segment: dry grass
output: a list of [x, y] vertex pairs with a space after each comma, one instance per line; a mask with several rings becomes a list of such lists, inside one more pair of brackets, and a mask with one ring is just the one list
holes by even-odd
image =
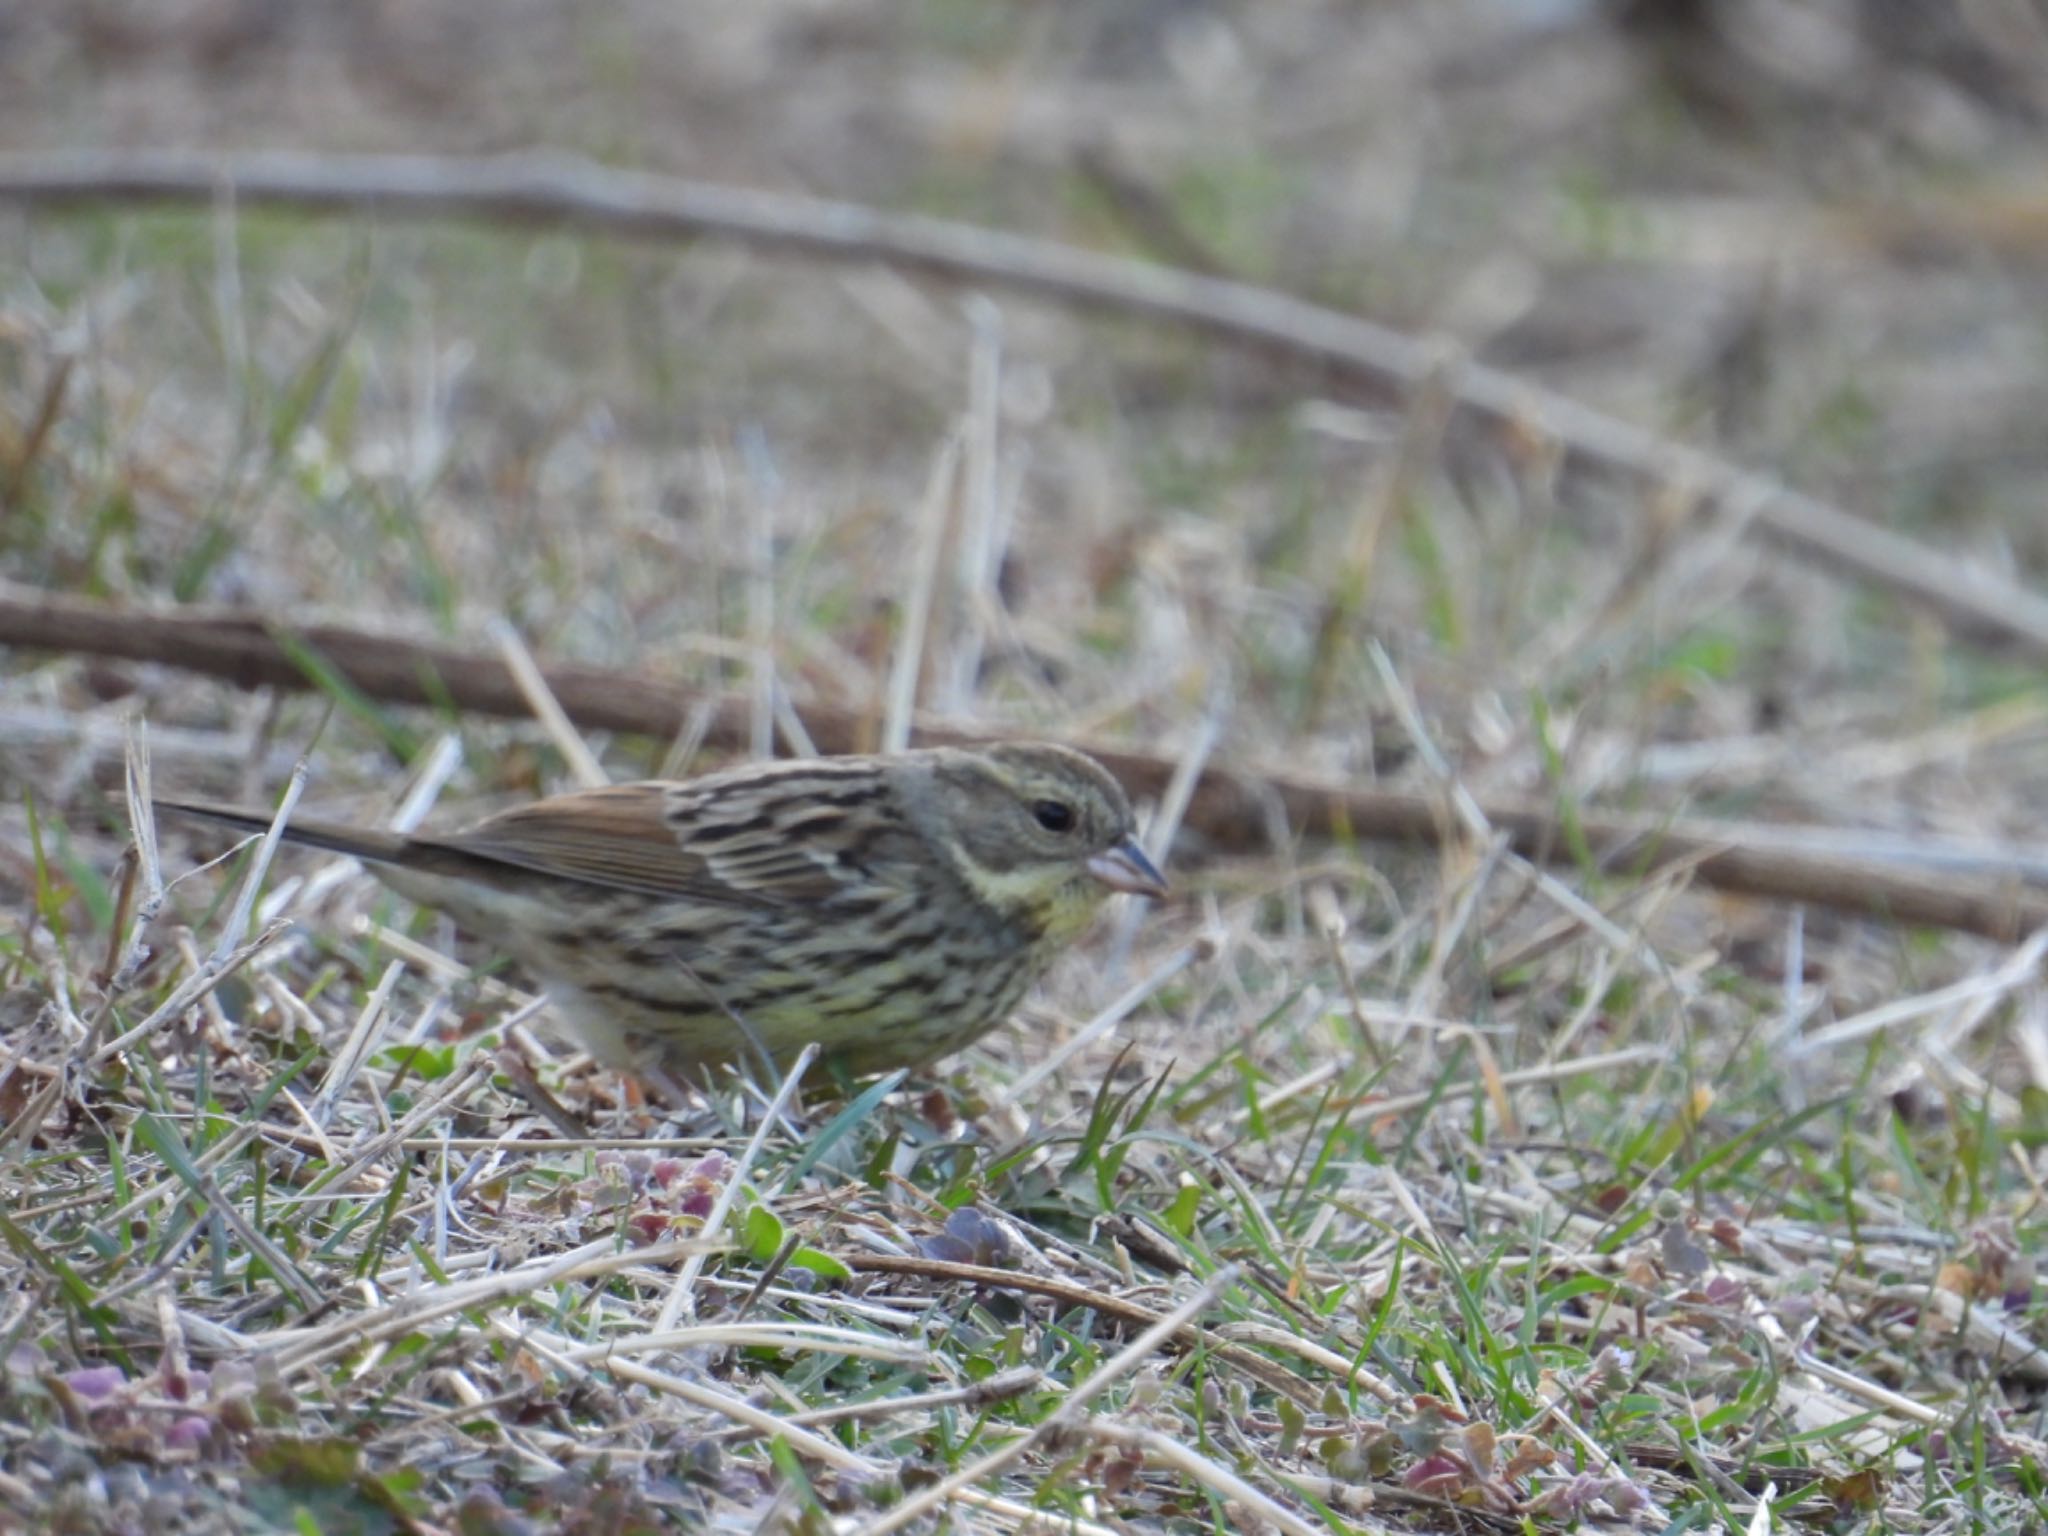
[[[2036, 940], [2014, 948], [1718, 898], [1587, 863], [1549, 877], [1477, 828], [1436, 855], [1326, 841], [1251, 862], [1174, 835], [1175, 900], [1111, 919], [1020, 1021], [921, 1081], [773, 1109], [778, 1084], [739, 1084], [684, 1111], [649, 1105], [554, 1034], [518, 973], [340, 863], [286, 851], [265, 869], [130, 816], [131, 787], [274, 799], [305, 755], [308, 802], [368, 816], [464, 814], [586, 776], [561, 729], [393, 709], [351, 694], [251, 696], [165, 668], [14, 652], [0, 659], [1, 1527], [63, 1530], [2042, 1531], [2048, 1034]], [[844, 272], [558, 235], [118, 211], [0, 219], [0, 576], [119, 599], [228, 601], [493, 644], [753, 691], [761, 748], [792, 751], [809, 700], [964, 718], [1432, 789], [1546, 795], [1563, 807], [1733, 813], [2032, 845], [2048, 718], [2038, 673], [1746, 540], [1732, 520], [1558, 481], [1541, 458], [1440, 432], [1428, 399], [1387, 407], [1176, 336]], [[1878, 48], [1861, 67], [1907, 85], [1868, 113], [1750, 63], [1742, 97], [1592, 15], [1525, 33], [1509, 8], [1270, 6], [1244, 16], [753, 7], [681, 42], [631, 4], [466, 31], [453, 0], [339, 25], [281, 6], [235, 47], [132, 50], [111, 7], [71, 25], [0, 8], [0, 148], [83, 137], [96, 101], [200, 143], [229, 106], [291, 143], [495, 148], [504, 131], [733, 180], [786, 181], [1102, 243], [1131, 239], [1402, 323], [1436, 322], [1547, 383], [1779, 471], [1944, 547], [2023, 571], [2045, 552], [2027, 508], [2039, 438], [2038, 286], [2014, 259], [1856, 238], [1855, 208], [1994, 185], [2039, 137], [2007, 96]], [[614, 778], [705, 764], [690, 734], [581, 742]], [[437, 72], [426, 17], [477, 43], [471, 69]], [[1804, 180], [1818, 155], [1853, 189], [1822, 206]], [[1105, 203], [1121, 175], [1158, 193], [1124, 217]]]

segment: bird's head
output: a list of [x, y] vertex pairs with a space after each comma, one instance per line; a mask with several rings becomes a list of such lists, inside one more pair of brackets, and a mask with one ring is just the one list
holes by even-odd
[[1166, 892], [1165, 880], [1137, 842], [1135, 820], [1121, 785], [1098, 763], [1078, 751], [1048, 743], [1006, 743], [979, 749], [938, 749], [918, 755], [922, 780], [907, 796], [925, 833], [940, 845], [970, 889], [991, 906], [1056, 941], [1077, 935], [1108, 893], [1119, 891], [1158, 897]]

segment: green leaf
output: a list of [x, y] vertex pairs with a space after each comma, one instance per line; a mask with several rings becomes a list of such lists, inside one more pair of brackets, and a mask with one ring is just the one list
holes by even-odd
[[256, 1446], [249, 1456], [253, 1469], [262, 1475], [300, 1486], [338, 1488], [352, 1484], [360, 1468], [361, 1448], [355, 1442], [336, 1437], [316, 1439], [279, 1438]]
[[1735, 675], [1742, 650], [1735, 637], [1727, 633], [1703, 630], [1684, 637], [1667, 651], [1658, 669], [1667, 677], [1678, 678], [1692, 676], [1724, 682]]
[[771, 1262], [782, 1248], [784, 1240], [784, 1225], [778, 1216], [765, 1204], [756, 1204], [747, 1213], [743, 1221], [741, 1232], [742, 1242], [748, 1255], [760, 1263]]
[[907, 1074], [900, 1069], [879, 1079], [847, 1104], [811, 1141], [782, 1180], [781, 1188], [791, 1188], [823, 1159], [828, 1152], [892, 1093]]
[[448, 1077], [454, 1069], [456, 1057], [455, 1047], [448, 1045], [413, 1044], [388, 1048], [377, 1053], [374, 1059], [375, 1065], [392, 1070], [402, 1070], [425, 1080], [439, 1080]]
[[205, 1177], [191, 1159], [182, 1140], [170, 1125], [152, 1113], [144, 1112], [136, 1118], [135, 1131], [138, 1138], [161, 1158], [176, 1176], [201, 1200], [205, 1199]]
[[782, 1436], [778, 1435], [769, 1441], [768, 1451], [783, 1490], [796, 1501], [800, 1509], [822, 1515], [823, 1508], [801, 1460]]
[[802, 1268], [823, 1278], [838, 1281], [851, 1279], [854, 1273], [850, 1267], [833, 1255], [808, 1246], [799, 1246], [792, 1254], [788, 1262], [791, 1267]]

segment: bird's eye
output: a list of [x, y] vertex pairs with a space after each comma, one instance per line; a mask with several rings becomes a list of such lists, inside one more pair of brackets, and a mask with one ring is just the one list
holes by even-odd
[[1060, 801], [1047, 799], [1038, 801], [1032, 807], [1033, 814], [1039, 825], [1049, 831], [1056, 833], [1064, 833], [1072, 830], [1076, 821], [1074, 807]]

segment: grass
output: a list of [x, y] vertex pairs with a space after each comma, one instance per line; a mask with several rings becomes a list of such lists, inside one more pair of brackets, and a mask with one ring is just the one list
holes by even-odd
[[[365, 894], [351, 878], [309, 928], [263, 927], [236, 984], [198, 988], [190, 1025], [106, 1061], [12, 1148], [21, 1200], [0, 1229], [34, 1306], [9, 1342], [10, 1475], [51, 1519], [92, 1519], [66, 1469], [115, 1457], [115, 1489], [197, 1523], [225, 1478], [258, 1524], [380, 1530], [457, 1513], [467, 1529], [515, 1529], [520, 1510], [567, 1530], [699, 1528], [740, 1519], [867, 1529], [948, 1476], [1031, 1436], [1035, 1451], [964, 1494], [989, 1519], [1200, 1527], [1233, 1522], [1245, 1487], [1303, 1529], [1568, 1529], [1591, 1517], [1666, 1529], [1775, 1520], [1827, 1527], [2020, 1529], [2040, 1500], [1985, 1351], [2032, 1320], [2008, 1301], [2038, 1218], [1986, 1096], [1943, 1117], [1875, 1114], [1877, 1053], [1838, 1094], [1797, 1107], [1758, 1040], [1684, 1024], [1721, 1006], [1739, 1024], [1771, 996], [1722, 976], [1637, 975], [1603, 1045], [1652, 1045], [1617, 1073], [1542, 1062], [1529, 1010], [1588, 1001], [1527, 981], [1491, 1004], [1488, 1024], [1395, 1032], [1386, 1063], [1314, 1042], [1383, 1033], [1351, 1019], [1330, 966], [1241, 910], [1224, 951], [1151, 1000], [1128, 1047], [1031, 1115], [986, 1094], [1016, 1042], [915, 1094], [887, 1082], [793, 1129], [735, 1092], [695, 1107], [684, 1136], [592, 1070], [543, 1054], [528, 1090], [495, 1052], [512, 1001], [477, 997], [458, 1022], [458, 981], [393, 953], [349, 911]], [[82, 973], [109, 937], [83, 900], [44, 884], [45, 939], [16, 950], [41, 985]], [[111, 1000], [117, 1030], [206, 970], [201, 930]], [[1429, 923], [1352, 978], [1365, 998], [1412, 991], [1422, 949], [1476, 950]], [[1207, 1283], [1188, 1322], [1112, 1373], [1131, 1331]], [[569, 1143], [535, 1117], [531, 1090], [568, 1106], [592, 1134]], [[1079, 1384], [1097, 1386], [1092, 1412], [1070, 1412]]]
[[[1547, 880], [1481, 835], [1434, 854], [1336, 842], [1230, 861], [1184, 833], [1170, 904], [1104, 924], [1017, 1022], [925, 1077], [831, 1090], [736, 1080], [686, 1107], [652, 1103], [558, 1035], [519, 970], [329, 858], [229, 859], [180, 825], [137, 854], [125, 784], [272, 801], [305, 755], [319, 806], [382, 818], [424, 780], [454, 817], [565, 784], [550, 733], [363, 699], [307, 654], [314, 695], [255, 697], [168, 669], [15, 651], [0, 663], [0, 1530], [568, 1531], [2011, 1532], [2046, 1530], [2042, 1017], [2033, 971], [1987, 943], [1730, 901], [1584, 860]], [[851, 285], [843, 274], [509, 233], [110, 213], [10, 225], [18, 272], [0, 292], [0, 575], [63, 591], [252, 605], [469, 638], [509, 615], [537, 653], [744, 685], [762, 663], [749, 601], [771, 595], [767, 659], [792, 702], [883, 698], [928, 467], [967, 402], [969, 330], [944, 296]], [[1669, 509], [1622, 505], [1186, 342], [1020, 307], [1005, 310], [1000, 600], [965, 707], [1023, 733], [1099, 732], [1186, 751], [1221, 710], [1215, 760], [1546, 794], [1564, 810], [1739, 805], [1747, 814], [2009, 836], [2030, 824], [2041, 763], [2028, 674]], [[1314, 144], [1223, 143], [1163, 181], [1204, 241], [1295, 271], [1266, 235], [1330, 170]], [[1869, 376], [1782, 386], [1827, 408], [1780, 444], [1817, 477], [1855, 471], [1928, 402], [1906, 360]], [[1369, 278], [1393, 309], [1431, 294], [1450, 239], [1493, 238], [1468, 185], [1453, 229], [1424, 228]], [[1830, 357], [1907, 274], [1866, 270], [1806, 304]], [[1576, 244], [1628, 250], [1644, 207], [1596, 177], [1567, 209]], [[705, 762], [688, 741], [590, 740], [614, 778]], [[1024, 44], [943, 6], [919, 46], [978, 59]], [[966, 582], [939, 560], [933, 657], [979, 622]], [[983, 197], [972, 160], [904, 167], [900, 184]], [[1616, 371], [1651, 400], [1691, 394], [1648, 347]], [[1141, 981], [1130, 1015], [1044, 1073], [1048, 1056]], [[1477, 103], [1455, 169], [1498, 160], [1497, 122]], [[670, 61], [617, 53], [600, 61], [658, 100]], [[1101, 189], [1075, 181], [1037, 202], [1099, 213]]]

